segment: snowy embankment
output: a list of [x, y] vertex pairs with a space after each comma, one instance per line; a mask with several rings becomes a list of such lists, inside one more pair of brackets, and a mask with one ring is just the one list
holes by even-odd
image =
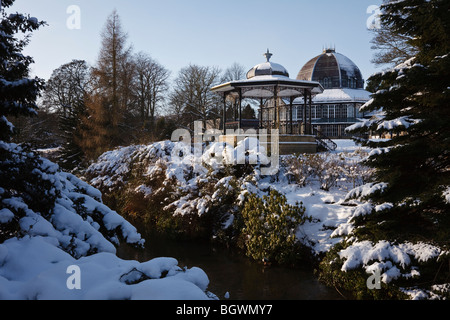
[[[347, 194], [353, 184], [341, 175], [328, 191], [322, 190], [320, 181], [313, 176], [304, 187], [286, 179], [287, 169], [282, 166], [276, 176], [261, 176], [258, 166], [242, 176], [235, 176], [231, 168], [226, 173], [222, 164], [217, 159], [228, 159], [234, 155], [234, 162], [238, 162], [237, 150], [229, 147], [222, 148], [215, 144], [210, 145], [199, 160], [181, 143], [162, 141], [154, 144], [121, 148], [103, 154], [86, 172], [92, 185], [106, 192], [125, 188], [132, 193], [140, 193], [146, 198], [150, 198], [156, 194], [168, 190], [167, 186], [176, 187], [171, 192], [170, 200], [163, 209], [173, 211], [175, 215], [183, 215], [194, 214], [200, 216], [208, 212], [212, 203], [220, 201], [226, 193], [236, 192], [236, 205], [242, 204], [245, 194], [250, 193], [263, 195], [273, 188], [286, 196], [289, 203], [293, 205], [301, 201], [306, 208], [306, 214], [314, 219], [310, 221], [299, 227], [296, 235], [298, 239], [311, 248], [313, 254], [321, 254], [343, 239], [333, 236], [340, 235], [333, 231], [347, 223], [355, 208], [342, 205]], [[337, 141], [338, 147], [333, 156], [349, 164], [357, 164], [366, 153], [351, 140]], [[144, 182], [151, 180], [157, 175], [162, 175], [164, 180], [156, 191]], [[230, 212], [224, 218], [223, 229], [231, 226], [237, 212]], [[135, 172], [141, 173], [142, 177], [133, 185], [128, 182], [136, 178]], [[212, 190], [201, 189], [201, 185], [207, 183], [215, 189]], [[178, 151], [184, 149], [188, 152], [182, 158], [178, 158]], [[260, 151], [250, 149], [248, 155], [260, 155]], [[262, 157], [264, 164], [267, 159]], [[325, 170], [323, 174], [328, 174]]]
[[[166, 141], [144, 146], [132, 146], [105, 153], [85, 172], [90, 183], [104, 192], [122, 190], [124, 195], [140, 195], [144, 200], [159, 196], [161, 209], [175, 216], [203, 216], [214, 210], [223, 231], [233, 227], [233, 222], [239, 213], [238, 208], [243, 202], [247, 193], [265, 195], [272, 188], [284, 194], [291, 205], [301, 201], [311, 220], [300, 226], [295, 232], [297, 239], [310, 248], [314, 255], [321, 256], [328, 253], [337, 244], [345, 244], [332, 263], [338, 263], [341, 272], [345, 273], [357, 269], [363, 269], [369, 278], [374, 272], [379, 272], [381, 281], [387, 285], [398, 279], [409, 279], [419, 277], [421, 271], [418, 264], [436, 260], [448, 253], [428, 243], [393, 243], [383, 240], [375, 243], [358, 239], [353, 233], [356, 229], [354, 222], [355, 218], [392, 208], [394, 204], [386, 203], [376, 205], [364, 199], [368, 194], [385, 189], [385, 183], [374, 184], [360, 178], [371, 173], [359, 164], [374, 151], [361, 149], [349, 140], [340, 140], [336, 152], [295, 159], [294, 167], [286, 166], [285, 158], [278, 174], [271, 176], [261, 176], [259, 166], [237, 166], [231, 161], [231, 165], [225, 167], [219, 162], [231, 157], [237, 162], [236, 149], [211, 144], [200, 157], [192, 155], [190, 148], [181, 143]], [[412, 287], [400, 289], [412, 298], [433, 297], [433, 293]], [[296, 174], [291, 169], [297, 169], [297, 178], [303, 176], [300, 184], [293, 182], [291, 176]], [[248, 150], [247, 155], [257, 155], [257, 150]], [[448, 290], [447, 285], [434, 289], [442, 291]], [[205, 286], [199, 286], [204, 291]]]
[[[236, 176], [232, 169], [225, 170], [222, 164], [217, 159], [228, 159], [234, 155], [234, 162], [238, 161], [237, 150], [229, 147], [223, 148], [215, 144], [210, 145], [204, 152], [200, 161], [188, 150], [184, 157], [178, 158], [178, 150], [185, 148], [183, 144], [164, 141], [155, 144], [122, 148], [103, 154], [86, 172], [92, 185], [106, 192], [121, 189], [128, 189], [128, 193], [141, 193], [144, 198], [150, 198], [156, 194], [170, 191], [169, 201], [162, 210], [172, 210], [174, 215], [187, 215], [192, 214], [201, 216], [207, 213], [213, 203], [220, 202], [224, 195], [236, 192], [236, 205], [242, 204], [246, 193], [264, 195], [272, 188], [286, 195], [288, 202], [293, 205], [301, 201], [306, 208], [306, 214], [314, 219], [298, 228], [296, 237], [311, 249], [314, 254], [324, 253], [341, 240], [334, 231], [347, 223], [354, 211], [353, 207], [342, 205], [346, 195], [353, 185], [351, 181], [340, 176], [335, 179], [340, 180], [327, 191], [322, 190], [320, 181], [313, 176], [304, 187], [286, 179], [287, 169], [282, 166], [276, 176], [261, 176], [258, 166], [241, 176]], [[351, 164], [357, 164], [366, 153], [351, 140], [337, 141], [338, 148], [332, 156], [345, 162], [351, 170]], [[229, 211], [223, 218], [223, 229], [230, 227], [237, 213]], [[162, 175], [164, 181], [155, 189], [144, 181], [152, 181], [156, 175]], [[260, 155], [260, 151], [250, 149], [248, 155]], [[135, 178], [136, 172], [142, 173], [142, 178]], [[205, 184], [213, 188], [201, 188]], [[137, 180], [133, 185], [128, 180]], [[266, 164], [267, 158], [261, 157]], [[328, 174], [324, 168], [324, 175]]]
[[[100, 192], [73, 175], [61, 171], [57, 165], [15, 144], [8, 144], [0, 141], [0, 149], [6, 158], [2, 164], [3, 176], [9, 176], [10, 182], [2, 181], [0, 188], [0, 240], [4, 241], [0, 245], [0, 299], [174, 299], [208, 299], [216, 297], [212, 294], [206, 291], [209, 283], [208, 276], [199, 268], [181, 269], [174, 258], [159, 258], [143, 263], [121, 260], [116, 255], [116, 247], [121, 241], [140, 246], [145, 243], [134, 227], [122, 217], [102, 203]], [[42, 195], [39, 200], [35, 194]]]

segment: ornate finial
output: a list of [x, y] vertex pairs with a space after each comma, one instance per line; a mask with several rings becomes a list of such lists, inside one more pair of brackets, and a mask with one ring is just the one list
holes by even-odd
[[270, 60], [270, 58], [274, 55], [268, 51], [270, 50], [268, 48], [267, 51], [264, 55], [266, 58], [268, 63]]

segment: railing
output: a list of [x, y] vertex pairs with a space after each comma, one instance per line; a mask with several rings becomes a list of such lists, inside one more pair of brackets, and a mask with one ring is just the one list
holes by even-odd
[[319, 150], [321, 149], [325, 151], [335, 151], [337, 148], [337, 144], [329, 138], [322, 133], [320, 129], [319, 131], [317, 128], [314, 128], [314, 133], [316, 137], [316, 140], [318, 144], [318, 148]]

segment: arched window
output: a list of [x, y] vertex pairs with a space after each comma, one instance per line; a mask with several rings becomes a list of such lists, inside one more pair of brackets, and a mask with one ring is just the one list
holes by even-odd
[[322, 82], [323, 82], [323, 87], [325, 88], [329, 88], [330, 84], [329, 82], [329, 78], [325, 77]]

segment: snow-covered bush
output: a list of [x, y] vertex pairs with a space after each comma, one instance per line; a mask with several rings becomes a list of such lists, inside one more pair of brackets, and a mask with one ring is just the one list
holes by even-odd
[[297, 156], [293, 155], [284, 157], [283, 162], [285, 165], [287, 170], [287, 174], [293, 176], [294, 180], [298, 185], [303, 187], [307, 185], [309, 181], [313, 176], [313, 169], [310, 164], [310, 156], [305, 154]]
[[120, 239], [136, 244], [141, 245], [142, 241], [135, 228], [116, 213], [102, 203], [100, 192], [71, 174], [62, 172], [57, 165], [18, 145], [0, 142], [1, 155], [0, 160], [0, 202], [2, 206], [2, 228], [0, 232], [0, 241], [14, 237], [35, 236], [54, 237], [58, 242], [58, 246], [76, 258], [103, 251], [114, 252], [114, 245], [118, 245]]
[[[352, 203], [354, 207], [346, 222], [341, 223], [332, 233], [330, 237], [344, 237], [343, 241], [330, 250], [320, 264], [321, 278], [328, 284], [340, 287], [350, 291], [359, 298], [396, 299], [441, 299], [449, 296], [450, 292], [446, 283], [425, 289], [424, 284], [440, 281], [444, 281], [450, 252], [432, 243], [424, 241], [420, 237], [407, 239], [398, 236], [407, 232], [413, 234], [417, 231], [411, 218], [406, 215], [400, 224], [389, 220], [391, 215], [395, 214], [400, 215], [405, 213], [397, 208], [402, 205], [387, 202], [379, 204], [371, 202], [375, 195], [380, 196], [388, 190], [388, 183], [368, 183], [348, 191], [344, 199], [345, 203]], [[371, 288], [366, 281], [375, 274], [379, 277], [380, 288], [375, 289]], [[384, 222], [375, 224], [369, 223], [374, 217]], [[436, 274], [436, 264], [441, 266]], [[427, 227], [424, 223], [421, 228]], [[393, 238], [397, 240], [384, 240]]]
[[[240, 165], [219, 161], [236, 154], [236, 148], [214, 144], [208, 146], [200, 157], [192, 152], [191, 147], [181, 142], [164, 141], [148, 145], [130, 146], [105, 153], [84, 172], [85, 179], [104, 192], [106, 202], [122, 213], [140, 221], [144, 221], [147, 226], [193, 237], [211, 237], [224, 236], [233, 237], [232, 222], [246, 193], [261, 192], [255, 187], [260, 178], [260, 165], [244, 164]], [[248, 150], [247, 155], [258, 156], [254, 150]]]
[[318, 181], [322, 190], [329, 191], [331, 187], [340, 186], [345, 188], [349, 187], [349, 182], [351, 183], [350, 187], [355, 187], [368, 182], [371, 178], [373, 171], [368, 168], [361, 163], [366, 156], [365, 152], [359, 151], [351, 153], [346, 152], [340, 153], [332, 153], [304, 154], [287, 156], [283, 158], [283, 162], [287, 170], [287, 174], [292, 175], [296, 183], [301, 186], [305, 186], [314, 181]]
[[[0, 299], [207, 299], [214, 296], [206, 292], [208, 279], [204, 272], [197, 268], [186, 270], [179, 268], [175, 259], [157, 259], [144, 263], [133, 261], [123, 261], [116, 256], [116, 246], [122, 241], [141, 246], [145, 243], [134, 226], [102, 203], [101, 192], [71, 174], [61, 171], [57, 165], [18, 145], [0, 142]], [[76, 265], [82, 269], [82, 290], [69, 290], [66, 285], [67, 275], [66, 271], [69, 265]], [[159, 282], [145, 281], [158, 278]], [[127, 281], [133, 278], [133, 282]]]

